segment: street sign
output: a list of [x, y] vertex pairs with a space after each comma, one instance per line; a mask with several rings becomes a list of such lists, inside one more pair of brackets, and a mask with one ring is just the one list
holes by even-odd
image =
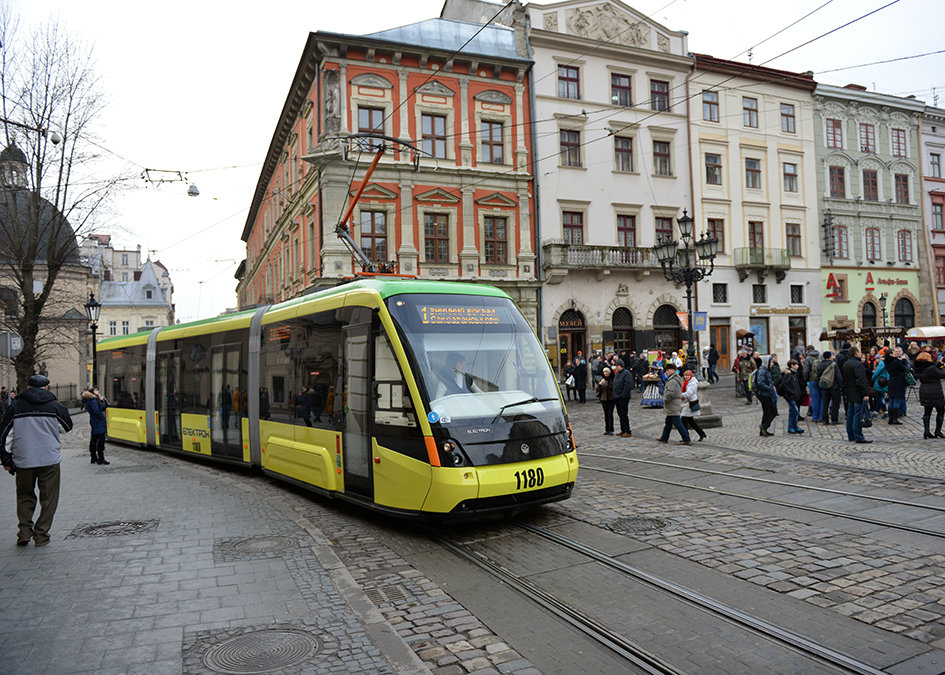
[[0, 334], [0, 357], [7, 358], [13, 358], [19, 355], [23, 349], [23, 340], [21, 336], [15, 332], [11, 331], [2, 331]]

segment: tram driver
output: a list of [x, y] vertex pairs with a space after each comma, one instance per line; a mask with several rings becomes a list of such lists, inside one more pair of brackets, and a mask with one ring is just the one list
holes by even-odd
[[458, 394], [470, 392], [475, 393], [482, 393], [481, 389], [477, 386], [472, 375], [466, 372], [465, 357], [456, 352], [452, 352], [447, 356], [445, 368], [441, 372], [435, 398], [440, 398], [448, 394]]

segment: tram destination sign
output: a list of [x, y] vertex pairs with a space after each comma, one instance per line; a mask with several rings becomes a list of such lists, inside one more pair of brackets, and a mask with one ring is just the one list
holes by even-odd
[[497, 307], [469, 306], [423, 306], [419, 308], [422, 323], [430, 325], [461, 325], [476, 326], [508, 324], [508, 318]]

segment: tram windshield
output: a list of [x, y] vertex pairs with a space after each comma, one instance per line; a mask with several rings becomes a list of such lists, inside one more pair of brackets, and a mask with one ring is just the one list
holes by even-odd
[[558, 390], [544, 350], [514, 303], [507, 298], [471, 295], [406, 294], [388, 298], [388, 308], [399, 326], [418, 365], [419, 375], [430, 398], [430, 409], [441, 422], [446, 424], [498, 419], [503, 416], [529, 416], [540, 418], [562, 411]]

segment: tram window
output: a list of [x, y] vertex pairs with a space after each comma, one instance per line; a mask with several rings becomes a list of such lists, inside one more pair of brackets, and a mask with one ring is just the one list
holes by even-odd
[[105, 396], [113, 407], [143, 410], [145, 406], [144, 387], [146, 360], [145, 355], [146, 347], [141, 345], [102, 352], [98, 355], [99, 365], [99, 383]]
[[210, 383], [210, 359], [205, 336], [185, 339], [179, 341], [181, 352], [180, 411], [184, 413], [203, 414], [209, 413], [211, 406]]
[[417, 425], [405, 384], [396, 360], [386, 335], [378, 335], [375, 342], [375, 376], [374, 381], [376, 406], [374, 418], [375, 424], [402, 427], [416, 427]]

